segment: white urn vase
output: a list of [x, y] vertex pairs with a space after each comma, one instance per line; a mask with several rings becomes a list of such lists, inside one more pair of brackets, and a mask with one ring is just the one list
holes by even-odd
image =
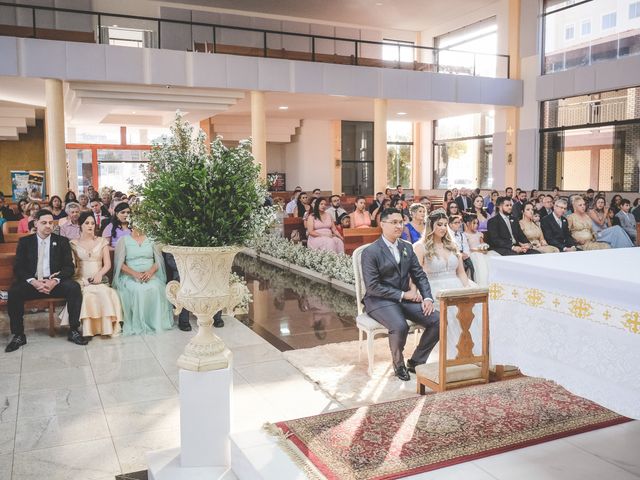
[[193, 371], [206, 371], [227, 368], [229, 359], [229, 351], [219, 337], [214, 334], [212, 326], [214, 314], [226, 308], [230, 300], [230, 281], [231, 269], [234, 258], [241, 249], [233, 246], [225, 247], [200, 247], [166, 246], [162, 250], [173, 255], [180, 277], [180, 282], [172, 281], [167, 284], [166, 291], [167, 297], [174, 306], [176, 314], [185, 308], [197, 317], [198, 329], [197, 333], [186, 346], [184, 352], [179, 358], [177, 363], [180, 368]]

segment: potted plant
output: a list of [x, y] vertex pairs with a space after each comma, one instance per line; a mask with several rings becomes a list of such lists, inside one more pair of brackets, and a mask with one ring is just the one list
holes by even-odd
[[212, 332], [212, 316], [229, 305], [231, 266], [235, 256], [247, 241], [262, 233], [272, 220], [272, 210], [263, 206], [267, 188], [259, 180], [260, 166], [256, 164], [250, 150], [250, 142], [241, 142], [237, 148], [226, 148], [219, 137], [208, 146], [203, 131], [194, 134], [194, 128], [177, 113], [169, 135], [154, 144], [149, 156], [149, 163], [143, 183], [137, 188], [142, 199], [135, 209], [136, 221], [146, 233], [164, 246], [163, 250], [174, 255], [181, 282], [168, 282], [167, 295], [178, 311], [183, 307], [197, 315], [199, 329], [178, 360], [178, 365], [186, 370], [203, 371], [228, 367], [228, 353], [222, 341]]

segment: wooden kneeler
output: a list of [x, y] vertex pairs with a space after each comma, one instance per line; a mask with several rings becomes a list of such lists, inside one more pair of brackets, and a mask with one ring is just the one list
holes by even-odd
[[[417, 392], [421, 395], [425, 394], [425, 386], [439, 392], [468, 385], [488, 383], [489, 379], [489, 329], [488, 306], [488, 288], [469, 288], [444, 290], [439, 294], [440, 310], [439, 362], [416, 366], [417, 386]], [[457, 307], [457, 317], [461, 326], [461, 334], [457, 344], [457, 356], [453, 359], [447, 359], [447, 336], [448, 318], [447, 313], [448, 307]], [[469, 330], [473, 322], [482, 321], [482, 355], [473, 355], [473, 340]], [[482, 318], [475, 318], [472, 308], [477, 304], [482, 304]]]

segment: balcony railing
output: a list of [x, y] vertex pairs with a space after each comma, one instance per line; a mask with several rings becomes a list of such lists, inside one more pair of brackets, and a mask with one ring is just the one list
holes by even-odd
[[558, 106], [558, 126], [569, 126], [604, 123], [625, 120], [627, 107], [627, 97], [596, 100], [567, 105]]
[[[353, 65], [459, 74], [464, 75], [509, 78], [510, 60], [509, 55], [480, 53], [387, 42], [337, 37], [177, 20], [49, 7], [19, 5], [0, 1], [0, 35], [140, 47], [253, 56]], [[390, 48], [397, 48], [397, 59], [384, 59], [383, 48], [388, 52]], [[412, 55], [407, 55], [408, 48], [412, 51]], [[405, 61], [408, 56], [414, 61]]]

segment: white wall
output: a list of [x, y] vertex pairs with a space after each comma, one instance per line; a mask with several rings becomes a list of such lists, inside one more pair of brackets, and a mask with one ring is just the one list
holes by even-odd
[[284, 148], [287, 179], [287, 188], [299, 185], [305, 190], [319, 189], [331, 191], [333, 186], [333, 167], [332, 122], [327, 120], [320, 120], [304, 119], [297, 133], [290, 144], [285, 144]]
[[267, 142], [267, 172], [270, 173], [276, 172], [281, 173], [286, 173], [285, 148], [285, 144]]

